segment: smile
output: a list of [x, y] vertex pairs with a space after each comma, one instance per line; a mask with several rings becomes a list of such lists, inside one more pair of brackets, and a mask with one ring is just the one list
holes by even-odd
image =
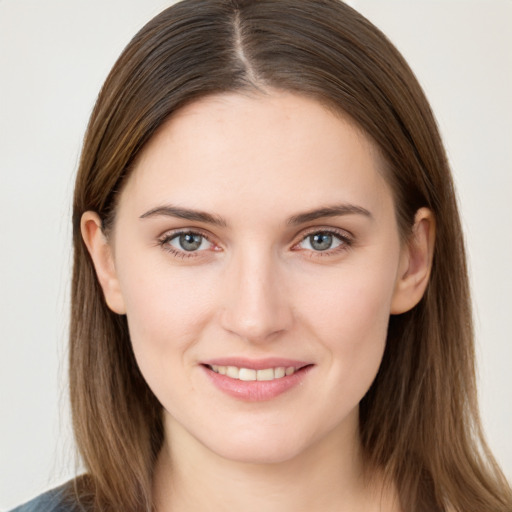
[[296, 388], [300, 389], [299, 384], [304, 382], [312, 369], [315, 365], [309, 362], [279, 358], [269, 358], [262, 360], [255, 360], [233, 357], [206, 361], [201, 364], [207, 378], [221, 392], [239, 400], [253, 402], [272, 400], [282, 394]]
[[288, 376], [293, 375], [297, 369], [292, 366], [284, 367], [284, 366], [272, 368], [255, 369], [232, 366], [209, 365], [209, 368], [216, 373], [227, 376], [227, 377], [243, 381], [270, 381]]

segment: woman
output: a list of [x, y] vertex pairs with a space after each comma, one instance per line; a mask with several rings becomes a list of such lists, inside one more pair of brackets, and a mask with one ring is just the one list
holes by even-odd
[[511, 510], [511, 491], [483, 442], [479, 427], [474, 382], [472, 332], [464, 248], [451, 178], [435, 123], [423, 93], [403, 59], [378, 30], [350, 8], [337, 1], [188, 1], [174, 5], [151, 21], [127, 46], [104, 85], [88, 127], [76, 184], [73, 219], [75, 252], [70, 355], [71, 399], [77, 443], [88, 474], [28, 506], [35, 510], [72, 510], [79, 505], [88, 510], [221, 510], [238, 507], [257, 510]]

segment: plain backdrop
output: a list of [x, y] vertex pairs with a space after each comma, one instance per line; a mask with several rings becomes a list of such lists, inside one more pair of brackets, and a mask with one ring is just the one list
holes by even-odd
[[[0, 0], [0, 508], [5, 510], [74, 475], [77, 467], [70, 429], [66, 390], [66, 346], [70, 264], [70, 201], [82, 136], [99, 88], [122, 48], [143, 24], [169, 4], [170, 0]], [[403, 52], [425, 89], [440, 124], [456, 180], [469, 251], [477, 333], [477, 347], [482, 418], [490, 444], [508, 477], [512, 479], [512, 337], [510, 323], [512, 312], [512, 6], [511, 0], [440, 0], [436, 1], [357, 0], [349, 2], [378, 25]]]

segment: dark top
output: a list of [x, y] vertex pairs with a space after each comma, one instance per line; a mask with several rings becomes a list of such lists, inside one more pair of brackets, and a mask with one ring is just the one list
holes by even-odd
[[10, 512], [77, 512], [81, 509], [72, 497], [72, 493], [73, 487], [72, 482], [68, 482], [68, 483], [44, 493], [25, 504], [19, 506]]

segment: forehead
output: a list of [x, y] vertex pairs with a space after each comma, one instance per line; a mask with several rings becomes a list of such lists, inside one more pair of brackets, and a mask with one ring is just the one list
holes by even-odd
[[139, 156], [123, 193], [141, 210], [159, 203], [172, 202], [195, 208], [220, 210], [231, 214], [229, 206], [235, 204], [239, 211], [257, 205], [271, 209], [277, 205], [290, 210], [313, 208], [319, 204], [346, 201], [364, 203], [380, 201], [389, 191], [381, 172], [381, 161], [374, 145], [352, 121], [328, 109], [313, 99], [287, 92], [273, 91], [264, 94], [248, 94], [231, 93], [206, 97], [184, 107], [168, 120], [152, 138]]

